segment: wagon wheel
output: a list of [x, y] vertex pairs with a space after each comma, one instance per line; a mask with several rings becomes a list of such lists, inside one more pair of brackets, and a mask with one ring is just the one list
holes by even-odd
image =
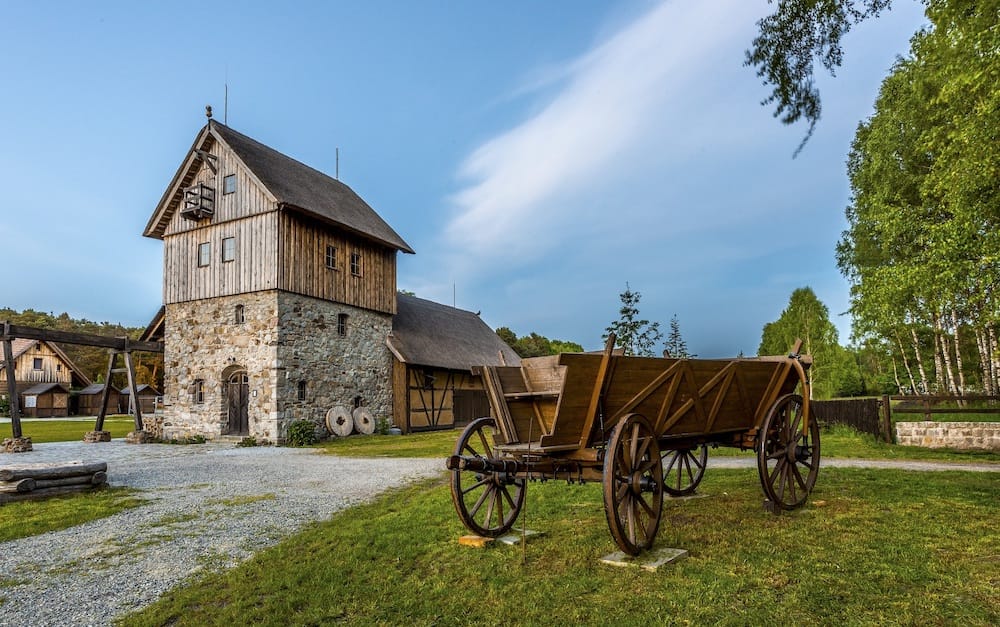
[[698, 447], [664, 451], [662, 455], [664, 479], [664, 488], [669, 495], [677, 497], [692, 494], [700, 483], [703, 477], [707, 463], [708, 449], [707, 445], [703, 444]]
[[758, 437], [757, 456], [759, 476], [764, 493], [771, 502], [781, 509], [789, 510], [797, 508], [804, 503], [815, 484], [819, 468], [820, 452], [819, 424], [813, 417], [809, 421], [808, 433], [803, 433], [802, 424], [804, 413], [802, 396], [790, 394], [779, 398], [771, 408], [763, 424], [761, 433]]
[[616, 426], [612, 433], [605, 456], [603, 472], [603, 490], [605, 511], [611, 533], [616, 543], [626, 554], [633, 555], [651, 547], [657, 532], [662, 512], [663, 490], [663, 469], [657, 440], [647, 420], [639, 414], [630, 414]]
[[[508, 472], [480, 472], [465, 470], [452, 470], [451, 490], [453, 501], [460, 518], [467, 528], [483, 537], [498, 537], [510, 529], [519, 515], [525, 496], [525, 481]], [[472, 456], [493, 460], [497, 459], [495, 448], [496, 421], [492, 418], [487, 417], [475, 420], [464, 429], [454, 449], [454, 455]]]

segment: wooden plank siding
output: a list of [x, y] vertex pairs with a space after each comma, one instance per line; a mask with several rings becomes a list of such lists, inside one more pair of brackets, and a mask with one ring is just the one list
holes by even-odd
[[[44, 342], [38, 342], [14, 360], [15, 368], [15, 380], [18, 384], [20, 391], [33, 384], [54, 382], [63, 383], [68, 389], [72, 384], [72, 371], [68, 364]], [[0, 374], [0, 392], [6, 393], [7, 389], [6, 369], [1, 369]], [[37, 358], [41, 359], [41, 369], [35, 369], [33, 361]]]
[[[280, 243], [278, 265], [279, 270], [278, 285], [279, 289], [389, 314], [396, 314], [396, 251], [361, 239], [289, 211], [282, 211], [279, 215]], [[326, 246], [334, 246], [337, 250], [337, 270], [326, 268]], [[350, 264], [351, 255], [354, 251], [361, 255], [361, 276], [352, 275]]]
[[[181, 216], [181, 207], [173, 214], [164, 232], [164, 237], [209, 226], [217, 225], [229, 221], [275, 211], [278, 205], [271, 194], [261, 186], [257, 179], [242, 163], [231, 150], [226, 149], [220, 150], [221, 146], [210, 137], [204, 146], [210, 154], [215, 154], [217, 158], [217, 174], [204, 162], [187, 186], [203, 183], [215, 188], [215, 213], [213, 217], [198, 221], [191, 220]], [[230, 194], [223, 194], [223, 183], [224, 177], [231, 174], [236, 175], [236, 191]], [[178, 195], [170, 201], [172, 205], [178, 205], [182, 203], [179, 189]]]
[[[278, 270], [277, 213], [271, 212], [182, 232], [164, 238], [164, 303], [169, 304], [192, 300], [274, 289], [278, 287]], [[229, 237], [235, 238], [236, 250], [235, 261], [222, 262], [222, 240]], [[202, 242], [209, 242], [211, 249], [209, 266], [198, 267], [198, 248]]]

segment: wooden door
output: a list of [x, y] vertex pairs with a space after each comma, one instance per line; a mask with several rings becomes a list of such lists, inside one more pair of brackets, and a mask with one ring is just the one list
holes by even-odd
[[249, 435], [248, 405], [249, 397], [249, 385], [248, 376], [245, 370], [231, 374], [227, 383], [228, 414], [229, 434], [234, 435]]

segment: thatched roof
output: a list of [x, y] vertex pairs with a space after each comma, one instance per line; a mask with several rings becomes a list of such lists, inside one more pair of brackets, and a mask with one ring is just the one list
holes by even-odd
[[393, 249], [413, 254], [412, 249], [370, 206], [347, 185], [280, 152], [211, 119], [199, 134], [187, 157], [175, 176], [146, 227], [144, 235], [152, 237], [162, 237], [166, 225], [180, 204], [182, 189], [201, 166], [201, 158], [196, 152], [215, 141], [219, 141], [228, 146], [260, 182], [281, 208], [297, 212], [344, 229], [366, 239]]
[[458, 370], [469, 370], [476, 366], [500, 364], [500, 352], [508, 365], [517, 365], [521, 360], [477, 314], [404, 294], [397, 294], [397, 313], [393, 319], [393, 331], [386, 342], [396, 358], [407, 364]]

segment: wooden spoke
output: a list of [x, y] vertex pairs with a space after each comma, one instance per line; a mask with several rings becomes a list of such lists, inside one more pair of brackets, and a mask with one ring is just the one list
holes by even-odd
[[663, 473], [665, 481], [664, 488], [670, 496], [682, 496], [694, 493], [703, 478], [707, 463], [708, 448], [705, 444], [695, 448], [668, 450], [663, 452], [662, 457]]
[[[465, 470], [453, 470], [451, 477], [451, 490], [453, 502], [461, 520], [470, 531], [485, 537], [497, 537], [508, 531], [514, 524], [523, 506], [525, 495], [525, 480], [500, 472], [480, 472]], [[454, 454], [478, 457], [494, 461], [497, 455], [495, 447], [497, 428], [493, 418], [480, 418], [467, 425], [456, 443]]]
[[819, 428], [816, 420], [808, 419], [808, 429], [803, 428], [806, 419], [802, 398], [797, 395], [787, 395], [778, 399], [772, 406], [762, 425], [757, 444], [757, 456], [759, 476], [764, 494], [778, 509], [791, 510], [805, 503], [815, 484], [819, 469], [820, 447]]
[[603, 485], [605, 511], [611, 533], [619, 547], [628, 555], [636, 555], [643, 550], [651, 547], [657, 532], [662, 513], [663, 485], [663, 468], [657, 441], [647, 420], [638, 414], [628, 414], [615, 426], [605, 452]]

